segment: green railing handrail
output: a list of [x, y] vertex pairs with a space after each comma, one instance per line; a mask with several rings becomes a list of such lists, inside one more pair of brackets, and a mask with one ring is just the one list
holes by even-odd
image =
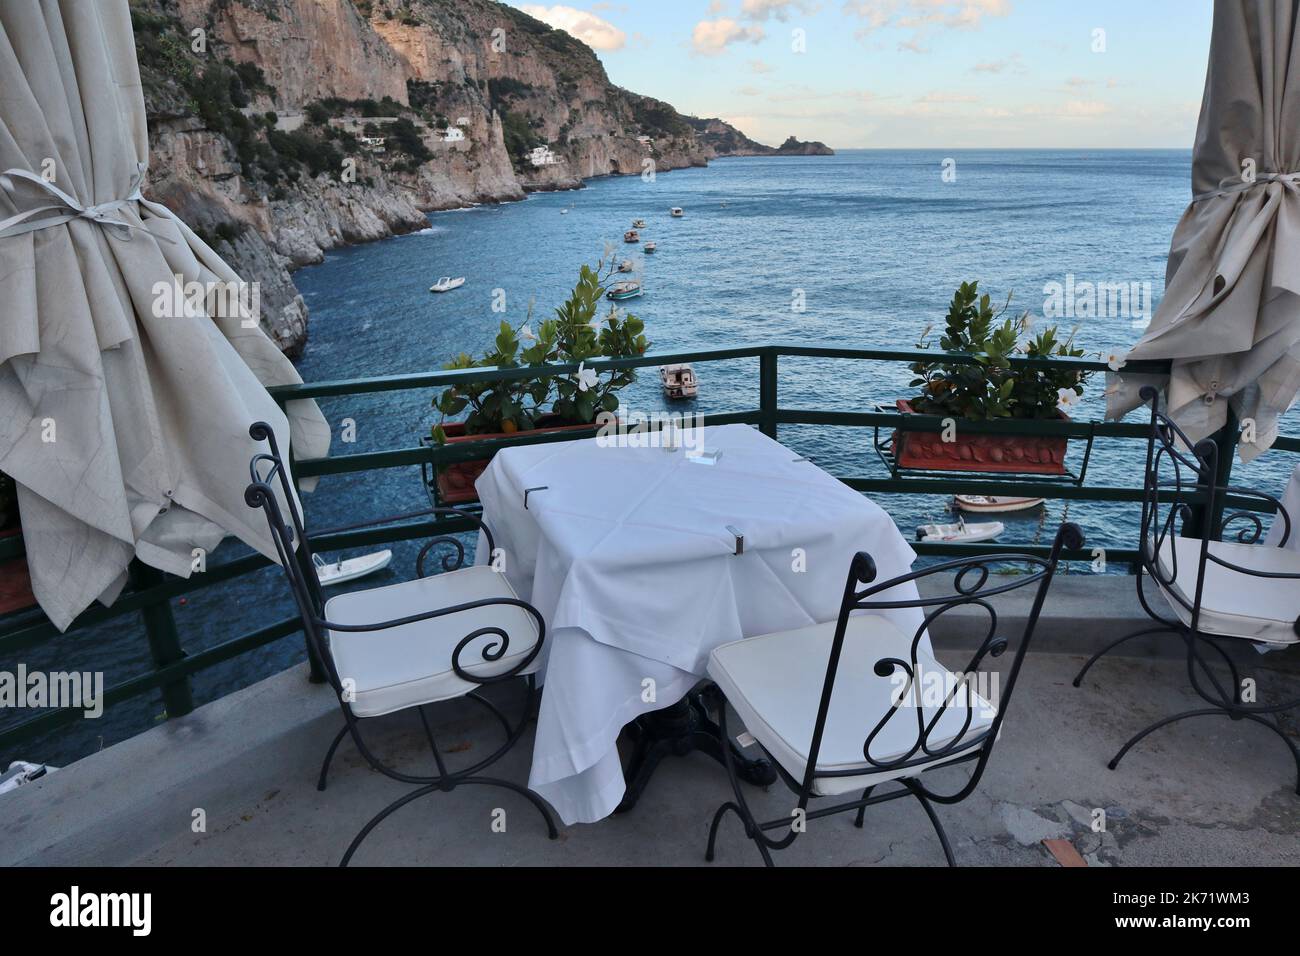
[[[258, 554], [209, 566], [205, 573], [185, 580], [137, 569], [131, 589], [110, 606], [87, 609], [69, 628], [70, 633], [132, 613], [143, 614], [155, 668], [106, 689], [105, 702], [110, 705], [157, 689], [162, 691], [169, 715], [178, 716], [190, 709], [188, 680], [191, 675], [301, 630], [297, 617], [290, 617], [189, 655], [180, 646], [168, 602], [268, 567], [272, 563]], [[774, 438], [779, 426], [797, 424], [884, 428], [897, 426], [903, 417], [895, 412], [834, 411], [780, 407], [778, 399], [779, 358], [893, 362], [946, 361], [975, 363], [975, 356], [931, 350], [886, 350], [777, 344], [591, 360], [585, 366], [600, 371], [689, 362], [697, 363], [757, 359], [759, 364], [759, 408], [706, 416], [710, 424], [752, 423]], [[536, 434], [524, 432], [507, 438], [467, 441], [441, 447], [427, 445], [341, 455], [295, 464], [298, 477], [332, 475], [415, 465], [436, 465], [481, 458], [503, 447], [583, 438], [595, 431]], [[445, 387], [463, 383], [574, 374], [577, 365], [455, 370], [332, 381], [271, 388], [277, 402]], [[970, 433], [1054, 435], [1079, 438], [1146, 439], [1149, 426], [1143, 423], [1019, 420], [963, 423], [963, 430]], [[1025, 490], [1026, 485], [1011, 478], [956, 477], [937, 479], [921, 477], [841, 478], [850, 488], [873, 492], [1004, 494]], [[369, 529], [311, 535], [314, 547], [321, 551], [355, 548], [471, 530], [463, 521], [427, 520]], [[33, 610], [0, 617], [0, 655], [10, 655], [53, 638], [60, 633], [41, 612]], [[1142, 489], [1061, 484], [1033, 484], [1036, 495], [1066, 500], [1141, 501]], [[0, 732], [0, 747], [78, 720], [79, 710], [53, 710]], [[1047, 546], [917, 544], [918, 552], [945, 555], [1018, 551], [1045, 555]], [[1013, 359], [1014, 365], [1106, 372], [1106, 363], [1088, 359]], [[907, 418], [909, 430], [938, 431], [944, 420], [938, 416], [911, 415]], [[0, 540], [0, 561], [24, 556], [21, 537]], [[1125, 371], [1157, 374], [1168, 371], [1168, 362], [1146, 362], [1127, 365]], [[1282, 437], [1273, 446], [1279, 451], [1300, 452], [1300, 439]], [[1228, 507], [1263, 510], [1256, 501], [1229, 497]], [[1091, 550], [1066, 554], [1067, 560], [1091, 560]], [[1130, 551], [1111, 552], [1111, 562], [1132, 560]]]
[[[591, 370], [603, 371], [692, 362], [724, 361], [771, 356], [898, 362], [934, 361], [939, 358], [959, 364], [975, 364], [979, 359], [971, 354], [927, 349], [861, 349], [778, 344], [759, 346], [749, 346], [588, 360], [583, 364]], [[486, 381], [507, 381], [535, 377], [542, 373], [552, 376], [571, 375], [579, 371], [576, 364], [560, 365], [524, 365], [510, 368], [490, 367], [459, 369], [280, 386], [269, 390], [278, 402], [440, 387]], [[1110, 369], [1106, 362], [1082, 358], [1038, 358], [1014, 357], [1009, 360], [1013, 366], [1036, 368], [1070, 368], [1080, 371], [1102, 372]], [[1125, 372], [1163, 374], [1169, 371], [1169, 361], [1144, 361], [1125, 365]]]

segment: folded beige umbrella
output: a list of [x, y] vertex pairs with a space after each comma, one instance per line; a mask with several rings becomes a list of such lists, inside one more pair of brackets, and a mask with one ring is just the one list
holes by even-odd
[[[109, 603], [120, 593], [131, 558], [188, 577], [198, 548], [206, 555], [229, 533], [269, 556], [276, 554], [263, 519], [243, 503], [249, 458], [257, 451], [247, 432], [250, 424], [263, 419], [304, 458], [325, 455], [330, 429], [313, 402], [290, 403], [287, 419], [267, 393], [266, 386], [301, 382], [294, 368], [246, 313], [211, 308], [240, 278], [165, 207], [140, 198], [147, 157], [145, 112], [127, 0], [4, 0], [0, 5], [0, 281], [0, 469], [15, 479], [34, 594], [51, 620], [62, 630], [96, 598]], [[187, 302], [173, 292], [177, 281], [215, 291]]]
[[[1127, 359], [1172, 359], [1172, 373], [1165, 382], [1167, 411], [1196, 440], [1225, 426], [1230, 406], [1247, 427], [1239, 452], [1247, 462], [1270, 447], [1278, 435], [1278, 421], [1300, 393], [1300, 0], [1216, 0], [1207, 78], [1193, 158], [1193, 200], [1175, 230], [1168, 263], [1165, 295], [1141, 341], [1128, 353]], [[1147, 378], [1109, 374], [1106, 414], [1117, 419], [1140, 404], [1138, 390]]]

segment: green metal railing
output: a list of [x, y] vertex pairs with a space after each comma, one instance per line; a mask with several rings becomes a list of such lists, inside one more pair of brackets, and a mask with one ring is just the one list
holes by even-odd
[[[142, 617], [153, 669], [106, 689], [105, 707], [159, 690], [168, 716], [181, 716], [193, 710], [190, 676], [300, 631], [297, 617], [286, 618], [196, 652], [187, 652], [171, 611], [171, 600], [226, 583], [271, 565], [264, 557], [253, 555], [214, 565], [188, 579], [175, 578], [139, 564], [133, 565], [130, 588], [111, 608], [92, 607], [69, 627], [70, 633], [138, 613]], [[774, 439], [786, 424], [879, 429], [897, 429], [903, 417], [895, 412], [782, 408], [779, 398], [780, 359], [787, 358], [862, 362], [975, 361], [972, 356], [934, 351], [861, 349], [784, 345], [768, 345], [589, 361], [587, 367], [600, 371], [684, 363], [758, 361], [758, 402], [754, 408], [707, 415], [707, 424], [753, 424]], [[1074, 501], [1141, 502], [1142, 488], [1137, 486], [1090, 486], [1068, 480], [1050, 481], [959, 474], [939, 477], [894, 473], [887, 477], [839, 476], [850, 487], [868, 493], [1023, 495]], [[593, 430], [540, 434], [521, 433], [508, 438], [459, 443], [438, 448], [414, 444], [405, 448], [343, 454], [294, 464], [297, 478], [327, 476], [415, 466], [438, 466], [483, 458], [508, 446], [576, 440], [594, 434]], [[512, 369], [472, 369], [322, 382], [272, 389], [277, 402], [444, 388], [453, 384], [575, 374], [577, 366], [547, 366]], [[1084, 439], [1146, 441], [1147, 423], [1017, 420], [962, 424], [963, 433], [1026, 434]], [[379, 528], [310, 535], [317, 552], [374, 546], [469, 530], [468, 523], [456, 520], [415, 520]], [[59, 631], [37, 610], [0, 617], [0, 670], [23, 651], [54, 639]], [[0, 749], [79, 720], [80, 709], [53, 710], [0, 731]], [[1014, 552], [1047, 554], [1047, 546], [983, 544], [921, 544], [914, 545], [920, 554], [945, 555]], [[1016, 365], [1104, 372], [1104, 363], [1082, 359], [1020, 359], [1012, 360]], [[1235, 421], [1216, 435], [1226, 484], [1238, 436]], [[908, 416], [907, 427], [913, 431], [941, 431], [944, 422], [938, 416]], [[21, 538], [0, 540], [0, 562], [23, 556]], [[1220, 503], [1235, 510], [1267, 511], [1256, 500], [1231, 497]], [[1131, 363], [1125, 370], [1136, 373], [1164, 373], [1167, 363]], [[1300, 453], [1300, 439], [1279, 438], [1275, 451]], [[1137, 556], [1133, 550], [1110, 550], [1108, 562], [1132, 562]], [[1067, 552], [1067, 560], [1093, 560], [1092, 551]], [[313, 662], [313, 678], [320, 679], [319, 662]], [[310, 495], [303, 505], [310, 512]]]

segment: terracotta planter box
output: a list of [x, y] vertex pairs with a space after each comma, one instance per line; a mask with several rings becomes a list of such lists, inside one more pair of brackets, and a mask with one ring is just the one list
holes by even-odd
[[[436, 477], [438, 498], [441, 503], [449, 505], [467, 504], [477, 501], [475, 482], [491, 462], [489, 458], [439, 466]], [[466, 435], [464, 423], [449, 423], [443, 426], [448, 445], [465, 442], [508, 438], [522, 434], [540, 434], [594, 429], [595, 425], [577, 425], [536, 428], [528, 432], [479, 434]]]
[[[20, 558], [10, 561], [0, 562], [0, 615], [35, 606], [37, 602], [31, 589], [30, 573], [25, 558]], [[0, 531], [0, 540], [16, 537], [22, 532], [20, 528]]]
[[[955, 442], [943, 442], [938, 432], [911, 432], [899, 429], [894, 434], [895, 461], [898, 467], [933, 470], [1060, 475], [1067, 474], [1064, 463], [1068, 439], [1064, 437], [1017, 435], [963, 434], [959, 422]], [[915, 414], [908, 400], [897, 400], [897, 408], [905, 414]], [[1068, 416], [1060, 412], [1060, 420], [1069, 421]]]

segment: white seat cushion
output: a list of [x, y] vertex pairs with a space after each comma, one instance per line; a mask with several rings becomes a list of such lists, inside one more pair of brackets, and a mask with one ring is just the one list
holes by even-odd
[[[717, 683], [750, 732], [794, 779], [801, 782], [805, 773], [836, 623], [828, 623], [731, 642], [712, 651], [707, 673]], [[866, 614], [849, 618], [818, 760], [818, 771], [862, 769], [862, 775], [815, 778], [813, 792], [822, 795], [841, 794], [921, 772], [976, 751], [973, 747], [919, 766], [882, 770], [864, 760], [863, 746], [868, 735], [890, 709], [907, 676], [900, 668], [890, 678], [876, 675], [873, 668], [882, 657], [909, 661], [911, 638], [880, 615]], [[911, 750], [918, 737], [917, 707], [903, 704], [872, 742], [871, 756], [879, 762], [895, 759]], [[926, 723], [933, 719], [956, 679], [922, 647], [918, 649], [920, 701]], [[929, 738], [930, 750], [945, 746], [960, 734], [966, 713], [964, 691], [958, 690]], [[962, 740], [972, 739], [990, 727], [996, 710], [969, 685], [973, 716]], [[925, 756], [920, 750], [909, 759]]]
[[[491, 633], [478, 638], [461, 651], [461, 669], [476, 676], [489, 676], [510, 670], [536, 646], [538, 630], [532, 615], [520, 608], [508, 605], [491, 605], [383, 630], [355, 632], [329, 631], [326, 637], [341, 681], [354, 681], [355, 699], [350, 702], [357, 717], [377, 716], [421, 704], [463, 696], [478, 685], [459, 677], [452, 668], [452, 654], [457, 644], [473, 631], [486, 627], [499, 627], [509, 635], [509, 645], [502, 659], [489, 662], [482, 660], [482, 652], [500, 641]], [[388, 586], [333, 596], [325, 605], [325, 618], [335, 624], [372, 624], [489, 598], [517, 598], [505, 575], [483, 565]]]
[[[1300, 615], [1300, 578], [1264, 578], [1235, 571], [1207, 560], [1199, 629], [1203, 633], [1282, 645], [1300, 642], [1294, 624]], [[1158, 555], [1158, 564], [1164, 577], [1173, 575], [1176, 558], [1177, 576], [1169, 587], [1190, 605], [1194, 604], [1201, 542], [1200, 538], [1178, 537], [1171, 533], [1165, 538]], [[1209, 553], [1239, 566], [1275, 573], [1300, 574], [1300, 553], [1273, 547], [1232, 542], [1209, 542]], [[1191, 627], [1191, 610], [1166, 595], [1169, 604], [1184, 625]]]

